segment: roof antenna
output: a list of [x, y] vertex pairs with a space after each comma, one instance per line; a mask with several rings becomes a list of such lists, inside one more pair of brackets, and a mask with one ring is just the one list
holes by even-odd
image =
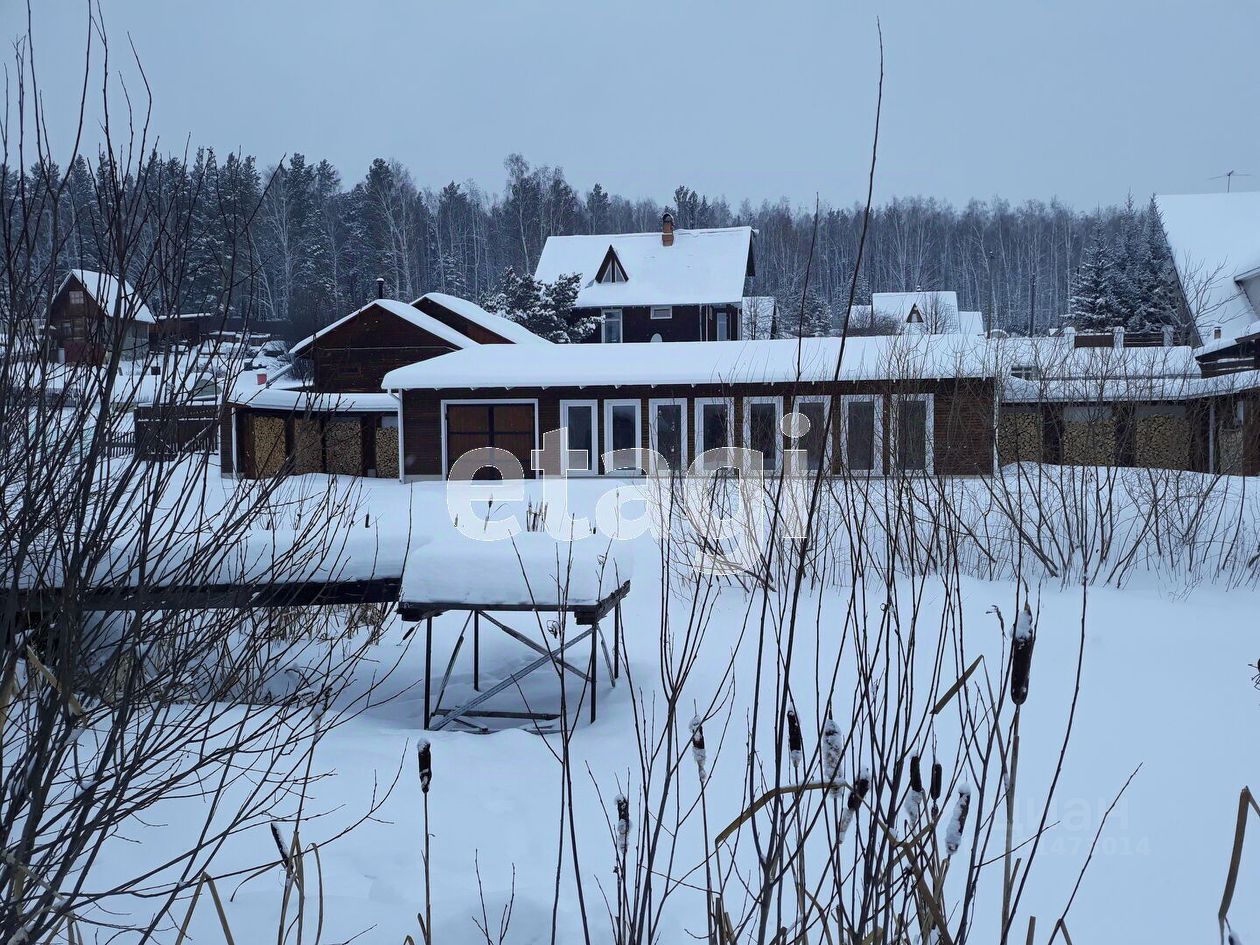
[[1235, 176], [1242, 177], [1251, 177], [1255, 175], [1243, 172], [1238, 172], [1234, 170], [1229, 170], [1223, 174], [1212, 177], [1211, 180], [1215, 180], [1226, 179], [1226, 193], [1231, 192], [1232, 180]]

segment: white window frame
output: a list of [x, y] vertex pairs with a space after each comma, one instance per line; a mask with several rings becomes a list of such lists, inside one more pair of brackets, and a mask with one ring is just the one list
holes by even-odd
[[[475, 405], [488, 404], [497, 405], [528, 404], [533, 406], [534, 428], [534, 441], [533, 450], [539, 449], [539, 400], [535, 398], [457, 398], [440, 400], [441, 438], [441, 451], [442, 463], [440, 477], [443, 481], [448, 478], [450, 466], [447, 455], [448, 435], [447, 409], [448, 405]], [[523, 476], [530, 479], [534, 473], [531, 462], [527, 461], [523, 466]], [[400, 435], [400, 441], [404, 438]]]
[[[827, 435], [823, 445], [822, 467], [825, 473], [830, 474], [834, 466], [834, 443], [836, 422], [833, 414], [831, 428], [826, 431]], [[803, 395], [792, 398], [791, 411], [797, 414], [799, 405], [810, 403], [817, 403], [823, 406], [824, 427], [826, 423], [826, 416], [831, 397], [827, 395]], [[799, 438], [792, 442], [792, 449], [802, 449]], [[806, 467], [805, 472], [814, 473], [814, 469]]]
[[[839, 430], [840, 437], [841, 461], [846, 474], [856, 475], [883, 476], [884, 455], [883, 432], [884, 396], [876, 394], [852, 394], [840, 396]], [[868, 401], [874, 405], [873, 420], [872, 467], [868, 469], [854, 469], [850, 464], [848, 433], [848, 404]]]
[[663, 306], [650, 306], [650, 320], [667, 320], [672, 319], [672, 306], [667, 305]]
[[[600, 464], [600, 451], [601, 413], [598, 400], [592, 399], [560, 400], [560, 421], [563, 434], [563, 453], [561, 459], [561, 466], [565, 475], [573, 477], [588, 477], [598, 475]], [[572, 407], [591, 408], [592, 431], [591, 454], [588, 458], [589, 469], [574, 469], [569, 466], [568, 411]]]
[[656, 419], [656, 409], [661, 406], [680, 406], [681, 427], [680, 432], [680, 469], [673, 471], [678, 475], [684, 475], [687, 471], [691, 454], [689, 435], [690, 424], [686, 398], [653, 398], [648, 401], [648, 418], [650, 447], [652, 451], [650, 458], [654, 472], [662, 471], [658, 462], [662, 456], [659, 446]]
[[[894, 472], [929, 476], [934, 475], [934, 394], [893, 394], [891, 403], [892, 409], [891, 422], [888, 426], [888, 436], [890, 441], [889, 458]], [[921, 470], [902, 470], [897, 452], [899, 447], [899, 418], [897, 414], [898, 405], [912, 401], [921, 401], [926, 403], [925, 416], [925, 468]]]
[[[624, 343], [624, 323], [623, 312], [621, 308], [603, 308], [601, 312], [601, 343]], [[608, 340], [608, 327], [611, 322], [615, 322], [618, 329], [618, 338], [616, 342]]]
[[773, 467], [768, 468], [763, 467], [764, 472], [777, 474], [781, 470], [784, 456], [782, 426], [784, 414], [784, 398], [780, 396], [754, 396], [743, 398], [742, 424], [743, 434], [743, 445], [745, 449], [752, 450], [751, 435], [751, 406], [757, 404], [772, 404], [775, 408], [775, 418], [774, 423], [775, 439], [777, 450]]
[[694, 416], [694, 454], [698, 459], [704, 451], [704, 434], [703, 409], [706, 405], [723, 404], [727, 405], [727, 442], [728, 446], [734, 447], [734, 397], [705, 397], [695, 399], [693, 412]]
[[[635, 444], [632, 448], [635, 452], [636, 464], [632, 467], [604, 471], [605, 475], [619, 476], [636, 475], [644, 469], [642, 450], [642, 401], [637, 398], [626, 398], [624, 399], [607, 399], [603, 401], [603, 424], [604, 428], [603, 451], [605, 455], [614, 449], [612, 442], [613, 426], [611, 418], [613, 409], [619, 406], [630, 406], [634, 407], [635, 425]], [[602, 456], [600, 464], [602, 467]]]

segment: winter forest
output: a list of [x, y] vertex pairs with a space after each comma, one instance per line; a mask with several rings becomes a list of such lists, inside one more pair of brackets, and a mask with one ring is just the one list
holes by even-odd
[[[807, 324], [840, 324], [862, 226], [862, 207], [818, 207], [816, 242], [813, 208], [792, 207], [786, 199], [757, 206], [679, 186], [672, 195], [617, 195], [596, 183], [585, 193], [569, 182], [560, 167], [534, 166], [518, 153], [505, 159], [505, 180], [494, 183], [425, 181], [422, 170], [395, 160], [375, 159], [361, 179], [350, 183], [333, 164], [294, 153], [274, 167], [260, 167], [256, 158], [204, 149], [191, 160], [154, 155], [131, 185], [143, 190], [154, 206], [179, 207], [192, 223], [188, 264], [175, 278], [130, 274], [153, 308], [161, 313], [223, 312], [225, 284], [232, 285], [227, 313], [293, 341], [342, 316], [374, 296], [378, 276], [386, 280], [386, 294], [406, 301], [433, 290], [485, 301], [515, 274], [531, 274], [548, 235], [654, 230], [664, 209], [671, 209], [680, 228], [751, 224], [758, 231], [756, 295], [775, 295], [784, 311], [797, 312], [804, 301]], [[1131, 196], [1117, 195], [1117, 205], [1091, 209], [1070, 208], [1055, 200], [1012, 205], [996, 196], [956, 207], [929, 197], [896, 198], [874, 206], [855, 303], [866, 304], [872, 291], [956, 290], [962, 308], [983, 311], [987, 326], [1018, 334], [1043, 333], [1071, 318], [1083, 327], [1139, 327], [1175, 322], [1173, 277], [1156, 210]], [[67, 169], [69, 207], [57, 210], [72, 233], [68, 264], [96, 270], [110, 267], [94, 257], [93, 190], [108, 176], [81, 157]], [[35, 167], [21, 184], [29, 188], [54, 185], [63, 171]], [[246, 232], [245, 245], [225, 248], [223, 232]], [[808, 286], [803, 284], [812, 242], [815, 246]]]

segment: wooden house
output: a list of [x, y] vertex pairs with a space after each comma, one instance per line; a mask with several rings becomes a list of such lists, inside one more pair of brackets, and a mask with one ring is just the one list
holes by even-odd
[[702, 229], [675, 229], [671, 213], [664, 213], [660, 232], [601, 235], [552, 236], [546, 241], [534, 274], [537, 280], [549, 282], [576, 272], [582, 279], [574, 310], [597, 318], [598, 327], [588, 342], [618, 343], [740, 340], [749, 279], [755, 276], [754, 231], [748, 226]]
[[53, 345], [59, 352], [59, 359], [67, 363], [101, 364], [116, 345], [125, 361], [143, 358], [148, 351], [149, 333], [156, 320], [148, 307], [128, 282], [107, 274], [77, 268], [68, 273], [53, 296], [47, 323]]

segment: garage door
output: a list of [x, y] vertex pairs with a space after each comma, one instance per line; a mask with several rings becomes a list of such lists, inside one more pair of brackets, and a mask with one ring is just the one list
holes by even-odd
[[[458, 458], [473, 449], [491, 447], [508, 451], [519, 460], [526, 476], [531, 476], [530, 454], [535, 447], [535, 406], [531, 403], [494, 403], [490, 404], [448, 404], [446, 408], [447, 454], [447, 473]], [[476, 475], [478, 479], [498, 478], [497, 470], [483, 469]]]

